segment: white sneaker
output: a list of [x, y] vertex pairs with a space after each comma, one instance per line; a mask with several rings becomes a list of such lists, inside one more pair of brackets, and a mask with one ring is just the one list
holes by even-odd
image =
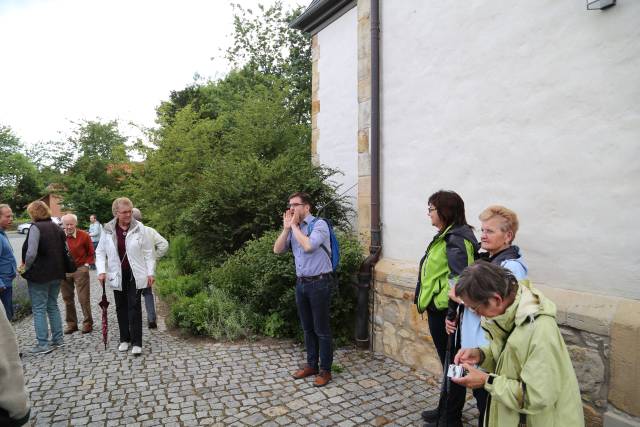
[[118, 350], [122, 352], [127, 351], [129, 347], [129, 343], [127, 342], [121, 342], [118, 348]]
[[140, 356], [142, 353], [142, 348], [138, 346], [134, 346], [133, 345], [131, 354], [134, 356]]

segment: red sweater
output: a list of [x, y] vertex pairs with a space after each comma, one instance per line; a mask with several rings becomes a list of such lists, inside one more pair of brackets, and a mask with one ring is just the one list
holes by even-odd
[[82, 230], [76, 229], [76, 237], [67, 235], [66, 238], [68, 247], [77, 267], [79, 267], [85, 264], [95, 264], [95, 254], [93, 244], [89, 235], [89, 234]]

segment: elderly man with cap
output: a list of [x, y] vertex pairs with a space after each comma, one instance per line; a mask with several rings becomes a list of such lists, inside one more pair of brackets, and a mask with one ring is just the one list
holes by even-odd
[[[169, 245], [166, 239], [157, 232], [154, 228], [147, 226], [143, 226], [146, 238], [151, 244], [154, 257], [156, 261], [165, 255], [168, 250]], [[153, 329], [157, 328], [157, 314], [156, 316], [154, 297], [152, 287], [148, 287], [142, 290], [142, 293], [144, 297], [146, 312], [147, 310], [148, 325], [149, 329]], [[132, 208], [132, 215], [136, 220], [141, 222], [142, 218], [141, 211], [137, 208]]]
[[88, 233], [77, 228], [77, 217], [73, 214], [67, 214], [62, 217], [63, 226], [66, 236], [66, 240], [71, 255], [75, 262], [77, 269], [75, 273], [67, 273], [65, 278], [61, 283], [61, 291], [63, 300], [65, 304], [66, 318], [65, 316], [66, 326], [63, 333], [70, 334], [78, 330], [77, 317], [74, 298], [74, 286], [77, 290], [78, 298], [83, 314], [83, 320], [82, 333], [90, 333], [93, 329], [93, 321], [90, 300], [90, 275], [89, 273], [90, 265], [95, 263], [95, 257], [94, 246]]

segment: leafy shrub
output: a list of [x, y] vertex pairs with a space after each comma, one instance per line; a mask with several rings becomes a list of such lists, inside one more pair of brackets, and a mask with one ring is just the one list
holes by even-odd
[[31, 314], [32, 310], [31, 301], [28, 291], [27, 282], [23, 278], [19, 277], [14, 281], [12, 295], [14, 312], [13, 321], [17, 321]]
[[192, 245], [191, 239], [185, 235], [179, 235], [171, 239], [171, 244], [169, 250], [169, 256], [173, 261], [177, 269], [180, 274], [191, 274], [198, 270], [199, 264], [196, 259], [196, 258], [190, 249]]
[[194, 334], [210, 336], [216, 339], [234, 339], [249, 336], [250, 326], [249, 317], [241, 305], [231, 298], [223, 290], [215, 289], [209, 293], [201, 292], [191, 297], [187, 296], [179, 297], [171, 307], [170, 324], [177, 326]]
[[[229, 258], [222, 266], [212, 269], [210, 277], [210, 291], [223, 290], [238, 301], [242, 301], [243, 307], [255, 315], [253, 326], [255, 333], [276, 337], [301, 337], [295, 298], [295, 268], [291, 254], [277, 255], [272, 252], [273, 244], [279, 233], [273, 230], [261, 238], [251, 241]], [[338, 271], [339, 275], [339, 286], [335, 289], [332, 304], [332, 326], [333, 334], [338, 344], [342, 344], [351, 340], [353, 336], [354, 319], [356, 299], [353, 285], [356, 273], [362, 260], [362, 250], [355, 237], [346, 233], [338, 232], [342, 258]]]
[[173, 251], [169, 258], [158, 263], [156, 270], [156, 282], [155, 289], [158, 295], [170, 303], [171, 303], [182, 297], [192, 297], [206, 289], [207, 281], [206, 272], [199, 272], [192, 274], [182, 274], [181, 268], [177, 267], [178, 262], [173, 256]]

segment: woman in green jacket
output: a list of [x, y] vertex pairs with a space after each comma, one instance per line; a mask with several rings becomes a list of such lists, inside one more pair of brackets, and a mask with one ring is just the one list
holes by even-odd
[[[584, 421], [580, 391], [570, 358], [560, 331], [556, 323], [556, 305], [524, 281], [519, 283], [510, 271], [486, 262], [478, 262], [463, 272], [456, 287], [456, 294], [464, 301], [465, 305], [483, 316], [482, 326], [489, 340], [488, 345], [481, 348], [461, 349], [454, 359], [454, 363], [463, 365], [468, 371], [467, 375], [454, 381], [463, 386], [471, 388], [483, 387], [490, 394], [485, 417], [485, 426], [496, 427], [521, 425], [531, 427], [584, 427]], [[486, 372], [472, 367], [479, 364]]]
[[[427, 312], [429, 330], [445, 372], [445, 357], [448, 337], [445, 328], [445, 321], [449, 306], [449, 290], [465, 267], [474, 262], [474, 255], [477, 251], [478, 244], [471, 227], [467, 224], [463, 199], [455, 192], [441, 190], [431, 195], [428, 200], [428, 212], [432, 225], [439, 230], [429, 245], [420, 263], [418, 282], [416, 287], [415, 302], [419, 313]], [[465, 388], [452, 383], [445, 403], [442, 398], [437, 409], [422, 412], [422, 419], [427, 422], [426, 426], [447, 425], [453, 427], [462, 426], [461, 415], [465, 400]], [[455, 354], [453, 347], [450, 354]]]

